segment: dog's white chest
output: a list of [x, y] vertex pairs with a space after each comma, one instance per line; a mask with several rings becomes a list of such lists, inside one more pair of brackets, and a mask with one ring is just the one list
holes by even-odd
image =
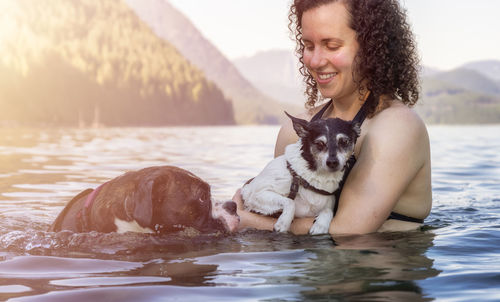
[[330, 195], [321, 195], [313, 192], [304, 188], [300, 188], [296, 198], [295, 199], [295, 217], [311, 217], [316, 216], [326, 207], [332, 206], [334, 201], [334, 197]]
[[118, 218], [116, 216], [114, 221], [117, 228], [116, 232], [119, 233], [133, 232], [140, 233], [155, 233], [151, 229], [140, 226], [135, 220], [131, 221], [127, 221], [121, 220]]

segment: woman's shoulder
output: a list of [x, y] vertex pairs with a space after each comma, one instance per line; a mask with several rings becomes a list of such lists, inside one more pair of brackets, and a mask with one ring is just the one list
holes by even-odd
[[415, 111], [404, 104], [400, 101], [392, 101], [390, 105], [370, 119], [370, 128], [377, 130], [392, 131], [417, 132], [426, 131], [425, 124]]
[[[285, 148], [286, 146], [295, 142], [299, 139], [293, 127], [293, 125], [290, 119], [287, 119], [281, 126], [278, 135], [275, 146], [274, 157], [277, 157], [284, 154]], [[307, 116], [304, 112], [300, 114], [293, 116], [306, 120]]]
[[367, 121], [368, 122], [366, 135], [371, 138], [370, 141], [384, 150], [387, 148], [399, 148], [416, 151], [428, 145], [428, 134], [425, 124], [415, 111], [399, 101], [393, 101], [390, 106], [386, 108]]

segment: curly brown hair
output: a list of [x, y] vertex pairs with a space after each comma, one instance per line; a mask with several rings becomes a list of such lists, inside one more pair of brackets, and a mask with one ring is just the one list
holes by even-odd
[[[304, 77], [307, 98], [306, 107], [312, 108], [318, 100], [318, 92], [317, 83], [304, 65], [303, 54], [305, 46], [302, 40], [302, 16], [304, 12], [317, 7], [337, 1], [343, 1], [350, 15], [350, 26], [356, 33], [359, 50], [355, 58], [355, 68], [353, 77], [359, 85], [360, 99], [367, 89], [376, 96], [387, 96], [390, 99], [398, 99], [408, 106], [412, 106], [417, 102], [419, 95], [419, 59], [413, 34], [411, 28], [406, 19], [406, 11], [399, 5], [398, 0], [294, 0], [290, 8], [289, 17], [289, 28], [297, 43], [296, 50], [301, 65], [299, 70]], [[376, 113], [378, 104], [378, 97], [373, 104], [369, 104], [368, 115], [372, 116]], [[388, 106], [382, 102], [378, 108], [382, 109]]]

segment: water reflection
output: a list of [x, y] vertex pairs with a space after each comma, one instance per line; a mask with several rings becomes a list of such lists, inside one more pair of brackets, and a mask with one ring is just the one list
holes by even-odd
[[219, 250], [210, 255], [193, 257], [183, 254], [180, 260], [167, 262], [162, 266], [174, 285], [189, 286], [227, 286], [250, 287], [256, 290], [264, 290], [280, 286], [291, 286], [287, 293], [288, 298], [303, 300], [347, 299], [374, 300], [380, 298], [397, 301], [403, 298], [415, 300], [424, 300], [426, 294], [417, 282], [437, 275], [441, 272], [433, 267], [434, 260], [427, 256], [428, 249], [433, 246], [434, 233], [427, 231], [417, 231], [409, 233], [392, 233], [336, 238], [337, 245], [327, 236], [308, 237], [304, 236], [280, 235], [279, 242], [275, 233], [253, 231], [241, 234], [234, 238], [242, 245], [232, 244], [233, 251]]
[[291, 300], [374, 301], [422, 301], [435, 299], [498, 300], [499, 270], [497, 246], [500, 238], [499, 220], [500, 144], [497, 133], [499, 128], [438, 127], [430, 129], [432, 149], [434, 206], [430, 217], [426, 219], [427, 227], [421, 231], [335, 238], [335, 242], [328, 236], [296, 236], [269, 232], [251, 231], [231, 236], [179, 236], [161, 237], [141, 234], [49, 233], [45, 231], [67, 201], [85, 188], [94, 187], [126, 171], [161, 164], [177, 165], [191, 171], [210, 182], [215, 198], [226, 199], [247, 179], [256, 175], [271, 158], [278, 127], [220, 127], [212, 128], [106, 129], [58, 129], [46, 130], [0, 129], [0, 301], [19, 296], [19, 301], [92, 301], [98, 299], [129, 301], [162, 301], [168, 298], [186, 301], [200, 299], [222, 301]]
[[[433, 267], [433, 260], [427, 256], [429, 248], [433, 246], [434, 234], [430, 231], [418, 231], [407, 233], [390, 233], [336, 238], [335, 242], [328, 236], [297, 236], [261, 231], [248, 231], [243, 233], [230, 236], [210, 236], [184, 237], [168, 236], [160, 237], [144, 234], [125, 235], [121, 234], [74, 234], [70, 232], [46, 233], [44, 240], [51, 239], [32, 251], [52, 256], [24, 256], [5, 259], [0, 264], [0, 278], [5, 284], [29, 287], [38, 301], [62, 301], [73, 295], [87, 301], [97, 294], [105, 294], [109, 299], [120, 297], [123, 292], [112, 287], [126, 287], [130, 295], [120, 301], [133, 301], [131, 297], [139, 297], [135, 291], [152, 290], [148, 295], [164, 292], [158, 298], [168, 292], [169, 298], [195, 298], [202, 294], [217, 300], [222, 297], [252, 292], [252, 296], [261, 299], [321, 300], [330, 299], [374, 300], [378, 297], [383, 297], [383, 301], [405, 297], [414, 300], [425, 299], [426, 293], [419, 285], [419, 281], [438, 275], [439, 271]], [[30, 237], [24, 243], [34, 244], [40, 238]], [[61, 287], [78, 289], [77, 293], [72, 290], [61, 291]], [[93, 260], [88, 257], [96, 257], [103, 260]], [[14, 244], [20, 244], [19, 237]]]
[[307, 300], [324, 299], [325, 295], [334, 298], [353, 298], [365, 301], [381, 299], [392, 301], [401, 301], [398, 299], [421, 299], [425, 296], [417, 281], [438, 275], [441, 272], [433, 267], [433, 260], [426, 255], [429, 248], [433, 246], [434, 233], [430, 232], [417, 231], [406, 233], [388, 233], [359, 236], [337, 237], [336, 241], [338, 245], [331, 251], [323, 249], [314, 251], [316, 256], [311, 262], [308, 269], [310, 277], [304, 285], [309, 286], [316, 286], [315, 290], [302, 293]]

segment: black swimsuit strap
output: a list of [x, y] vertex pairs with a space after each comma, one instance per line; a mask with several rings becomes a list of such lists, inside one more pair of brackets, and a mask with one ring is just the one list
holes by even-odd
[[355, 122], [360, 123], [360, 127], [362, 123], [363, 123], [367, 116], [367, 109], [369, 105], [373, 102], [378, 102], [375, 98], [373, 94], [374, 93], [370, 93], [368, 97], [365, 101], [360, 109], [352, 121]]
[[322, 118], [322, 117], [325, 112], [330, 106], [333, 102], [333, 101], [331, 98], [330, 101], [326, 104], [312, 117], [311, 121], [314, 121], [319, 119]]
[[388, 216], [387, 220], [392, 219], [408, 222], [419, 223], [424, 223], [424, 219], [422, 219], [411, 217], [401, 214], [395, 212], [391, 212], [389, 218]]
[[[367, 109], [370, 103], [372, 103], [375, 99], [375, 98], [372, 92], [369, 95], [352, 121], [355, 122], [362, 124], [365, 119], [367, 115]], [[311, 121], [314, 121], [319, 119], [322, 118], [327, 109], [328, 109], [333, 102], [332, 98], [331, 100], [322, 107], [311, 119]]]

